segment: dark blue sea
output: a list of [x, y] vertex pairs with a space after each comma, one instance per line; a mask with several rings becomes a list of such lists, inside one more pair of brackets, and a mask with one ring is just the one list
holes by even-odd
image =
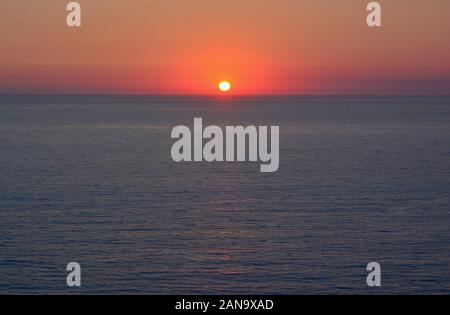
[[[162, 294], [420, 294], [450, 294], [450, 97], [251, 97], [113, 96], [1, 96], [0, 101], [0, 293]], [[202, 117], [204, 125], [280, 125], [280, 167], [277, 173], [260, 173], [258, 163], [174, 163], [171, 157], [171, 129], [178, 125], [192, 126], [194, 117]], [[377, 261], [382, 267], [382, 287], [369, 289], [366, 284], [366, 264]], [[82, 288], [66, 287], [66, 264], [77, 261], [82, 267]]]

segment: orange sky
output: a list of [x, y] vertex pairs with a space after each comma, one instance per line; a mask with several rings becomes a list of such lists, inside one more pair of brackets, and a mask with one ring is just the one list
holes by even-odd
[[70, 1], [56, 0], [1, 0], [0, 5], [0, 93], [144, 93], [207, 94], [216, 92], [216, 84], [221, 80], [231, 80], [235, 94], [450, 94], [450, 0], [381, 0], [383, 7], [383, 28], [370, 30], [365, 23], [367, 14], [365, 8], [369, 0], [155, 0], [78, 0], [82, 7], [82, 28], [72, 29], [67, 27], [65, 6]]

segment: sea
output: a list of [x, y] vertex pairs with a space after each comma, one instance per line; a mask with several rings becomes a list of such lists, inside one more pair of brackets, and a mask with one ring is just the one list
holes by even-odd
[[[310, 294], [450, 294], [450, 97], [272, 96], [42, 96], [0, 96], [0, 294]], [[194, 117], [202, 117], [204, 125], [233, 126], [280, 126], [279, 170], [274, 173], [260, 173], [260, 162], [173, 162], [171, 130], [178, 125], [193, 126]], [[81, 287], [68, 287], [66, 265], [75, 261], [81, 266]], [[366, 268], [371, 261], [381, 266], [381, 287], [368, 287], [366, 279], [370, 272]]]

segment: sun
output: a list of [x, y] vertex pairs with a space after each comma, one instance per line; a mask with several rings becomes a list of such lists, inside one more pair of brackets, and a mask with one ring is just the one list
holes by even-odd
[[230, 82], [226, 81], [223, 81], [219, 83], [218, 87], [221, 92], [227, 92], [231, 90], [231, 86]]

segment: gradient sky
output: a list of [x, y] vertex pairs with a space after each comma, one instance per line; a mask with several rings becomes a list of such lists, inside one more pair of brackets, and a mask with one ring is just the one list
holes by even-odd
[[223, 79], [231, 81], [237, 94], [450, 94], [450, 0], [391, 0], [379, 1], [383, 7], [382, 28], [374, 29], [367, 28], [365, 7], [370, 0], [101, 0], [78, 0], [82, 7], [82, 28], [76, 29], [67, 27], [65, 7], [69, 1], [57, 0], [0, 0], [0, 94], [71, 93], [86, 93], [207, 94], [217, 92], [216, 84]]

